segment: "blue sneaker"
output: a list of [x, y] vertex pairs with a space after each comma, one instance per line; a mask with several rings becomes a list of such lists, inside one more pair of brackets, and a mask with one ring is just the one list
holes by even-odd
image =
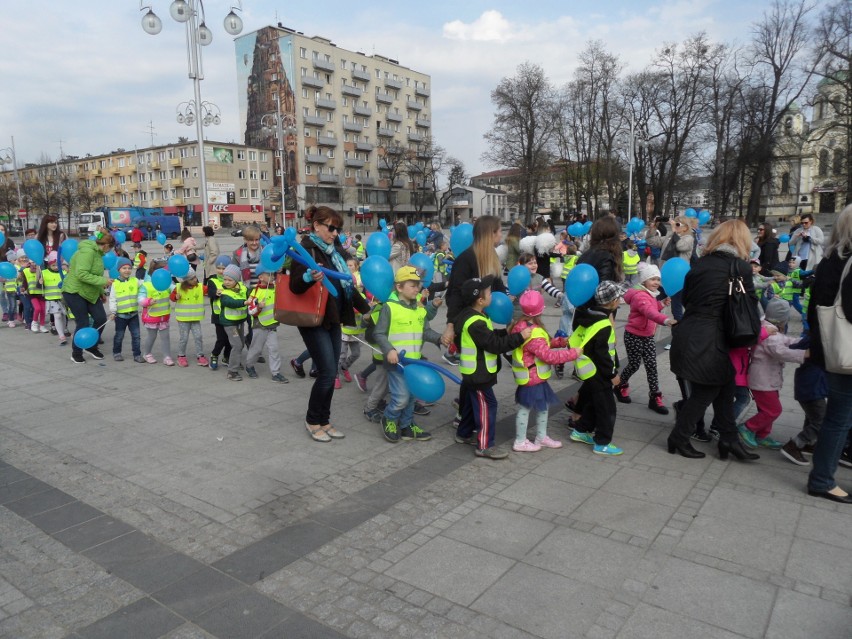
[[752, 449], [758, 448], [758, 443], [756, 439], [755, 433], [746, 427], [745, 424], [738, 424], [737, 427], [741, 439], [744, 445]]
[[781, 443], [770, 436], [762, 439], [756, 439], [756, 443], [757, 443], [759, 447], [763, 447], [768, 448], [774, 450], [780, 450], [783, 446]]
[[583, 443], [590, 445], [595, 446], [595, 443], [593, 437], [590, 433], [581, 432], [576, 430], [572, 430], [569, 438], [573, 441]]
[[620, 448], [611, 444], [603, 445], [599, 445], [595, 444], [593, 447], [593, 452], [596, 454], [610, 456], [617, 456], [623, 454], [623, 450]]

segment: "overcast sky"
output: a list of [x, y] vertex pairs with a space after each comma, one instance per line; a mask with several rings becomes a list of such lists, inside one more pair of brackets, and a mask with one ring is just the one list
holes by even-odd
[[[348, 49], [380, 54], [397, 60], [403, 65], [431, 75], [433, 135], [451, 154], [464, 160], [470, 175], [493, 168], [482, 164], [483, 135], [493, 120], [490, 92], [502, 77], [514, 75], [517, 65], [527, 60], [542, 65], [552, 82], [559, 86], [571, 78], [578, 54], [589, 40], [600, 39], [633, 70], [640, 70], [664, 42], [679, 41], [703, 29], [715, 41], [748, 42], [752, 24], [761, 18], [769, 0], [693, 0], [652, 2], [647, 0], [539, 0], [535, 2], [432, 0], [425, 2], [374, 2], [366, 1], [282, 2], [243, 0], [244, 33], [280, 22], [309, 36], [321, 35]], [[2, 2], [3, 45], [0, 57], [0, 148], [9, 146], [14, 135], [19, 166], [46, 156], [100, 154], [119, 148], [145, 147], [154, 144], [172, 143], [181, 135], [194, 139], [196, 130], [175, 122], [176, 104], [192, 97], [192, 85], [187, 76], [184, 28], [168, 16], [169, 0], [153, 1], [153, 9], [165, 23], [159, 36], [151, 36], [142, 31], [139, 4], [134, 0], [44, 0], [29, 2], [11, 0]], [[206, 128], [206, 139], [240, 142], [236, 87], [236, 65], [233, 41], [221, 24], [231, 5], [225, 0], [206, 0], [205, 6], [214, 41], [204, 52], [205, 79], [202, 84], [202, 99], [215, 102], [222, 110], [222, 125]]]

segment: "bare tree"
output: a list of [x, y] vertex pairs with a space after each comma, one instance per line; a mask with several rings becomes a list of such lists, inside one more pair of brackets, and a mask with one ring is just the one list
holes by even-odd
[[437, 202], [438, 182], [438, 176], [443, 170], [447, 157], [445, 149], [439, 145], [430, 137], [426, 137], [423, 141], [411, 147], [407, 155], [407, 165], [406, 170], [413, 183], [414, 190], [412, 196], [418, 219], [422, 219], [423, 208], [427, 205], [433, 205]]
[[[436, 216], [440, 219], [448, 201], [450, 200], [453, 189], [458, 186], [467, 184], [468, 176], [466, 170], [462, 161], [452, 156], [446, 156], [444, 163], [444, 167], [447, 174], [447, 186], [445, 194], [438, 203]], [[449, 217], [449, 212], [446, 221], [446, 225], [451, 225], [453, 221]]]
[[405, 149], [395, 140], [391, 138], [380, 143], [376, 148], [380, 181], [380, 185], [386, 194], [387, 203], [389, 207], [389, 216], [392, 221], [397, 201], [398, 190], [404, 187], [406, 179], [407, 158]]
[[552, 159], [552, 135], [556, 128], [558, 116], [558, 102], [556, 94], [541, 67], [527, 62], [518, 67], [516, 76], [502, 79], [490, 96], [496, 110], [491, 130], [484, 135], [490, 147], [483, 155], [483, 160], [493, 165], [518, 168], [523, 215], [530, 222], [537, 196], [537, 184], [541, 175], [548, 167]]

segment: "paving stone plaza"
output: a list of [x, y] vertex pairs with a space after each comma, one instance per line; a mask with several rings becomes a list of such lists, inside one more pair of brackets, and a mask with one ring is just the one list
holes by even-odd
[[[773, 638], [846, 639], [852, 634], [852, 508], [806, 496], [806, 468], [793, 465], [775, 451], [762, 450], [757, 463], [721, 462], [710, 444], [695, 444], [709, 456], [695, 461], [668, 454], [663, 446], [674, 418], [649, 411], [643, 369], [632, 378], [632, 405], [619, 404], [614, 442], [626, 451], [622, 457], [604, 458], [569, 440], [565, 408], [551, 412], [549, 435], [566, 442], [563, 449], [511, 454], [504, 462], [474, 458], [472, 447], [453, 443], [453, 386], [420, 424], [435, 435], [431, 441], [391, 444], [361, 415], [365, 397], [352, 382], [335, 393], [331, 420], [347, 437], [330, 443], [312, 442], [302, 425], [311, 379], [298, 379], [285, 363], [286, 386], [270, 381], [267, 366], [258, 365], [259, 378], [229, 383], [223, 370], [116, 362], [110, 359], [112, 328], [106, 327], [105, 360], [74, 364], [53, 336], [2, 327], [0, 339], [0, 636], [18, 639], [405, 638]], [[507, 449], [514, 434], [513, 378], [505, 366], [496, 390], [499, 402], [498, 443]], [[787, 365], [782, 414], [773, 435], [784, 442], [800, 428], [804, 415], [792, 396], [793, 367]], [[666, 404], [678, 398], [676, 381], [668, 370], [668, 329], [659, 329], [658, 359]], [[304, 349], [296, 329], [282, 326], [279, 339], [285, 362]], [[577, 390], [569, 377], [551, 384], [563, 400]], [[549, 301], [545, 324], [554, 331], [561, 311]], [[852, 488], [852, 469], [838, 469], [839, 484]], [[204, 322], [207, 353], [215, 341], [211, 324]], [[223, 252], [237, 246], [235, 238], [221, 237]], [[439, 362], [439, 350], [427, 345], [425, 355]], [[443, 329], [442, 311], [432, 328]]]

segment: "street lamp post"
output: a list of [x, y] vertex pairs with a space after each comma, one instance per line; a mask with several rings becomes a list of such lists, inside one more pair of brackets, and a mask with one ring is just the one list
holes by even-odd
[[[211, 44], [214, 33], [206, 26], [203, 0], [174, 0], [170, 6], [170, 15], [175, 21], [186, 24], [188, 78], [193, 79], [194, 93], [194, 101], [197, 116], [195, 118], [200, 170], [202, 209], [202, 226], [209, 225], [208, 198], [203, 137], [203, 129], [205, 116], [197, 117], [207, 103], [202, 102], [200, 82], [203, 78], [202, 47]], [[162, 29], [162, 21], [153, 11], [150, 5], [146, 5], [140, 0], [140, 11], [148, 10], [142, 20], [142, 28], [151, 35], [157, 35]], [[235, 36], [242, 32], [243, 24], [241, 19], [233, 10], [242, 11], [241, 1], [237, 0], [237, 5], [232, 5], [230, 11], [224, 21], [224, 28], [228, 34]], [[214, 118], [219, 117], [217, 112]]]
[[[648, 143], [644, 140], [637, 142], [635, 132], [635, 122], [633, 113], [631, 111], [630, 118], [629, 143], [629, 174], [628, 197], [628, 209], [627, 216], [629, 220], [633, 214], [632, 205], [633, 171], [635, 160], [635, 148], [637, 145], [643, 147]], [[644, 220], [644, 210], [642, 216]]]
[[14, 178], [16, 186], [19, 206], [19, 209], [23, 209], [23, 202], [20, 185], [20, 182], [17, 170], [15, 150], [14, 138], [12, 135], [11, 140], [11, 147], [0, 149], [0, 166], [4, 166], [8, 164], [12, 166]]
[[284, 211], [284, 225], [286, 226], [287, 197], [290, 189], [289, 178], [288, 154], [285, 143], [285, 135], [290, 136], [297, 132], [295, 116], [281, 112], [280, 96], [276, 94], [276, 113], [265, 114], [261, 119], [261, 125], [265, 133], [275, 132], [277, 143], [277, 154], [279, 158], [279, 170], [281, 174], [281, 204]]

